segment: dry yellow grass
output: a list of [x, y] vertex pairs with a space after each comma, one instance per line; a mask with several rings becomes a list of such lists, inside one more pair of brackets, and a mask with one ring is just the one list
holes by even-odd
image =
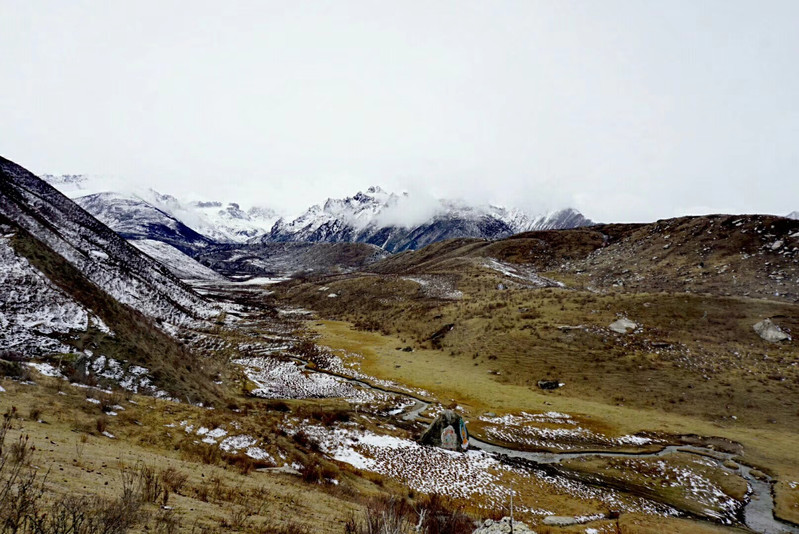
[[[103, 417], [96, 405], [86, 402], [86, 391], [42, 378], [39, 382], [50, 384], [35, 386], [2, 381], [6, 392], [0, 394], [0, 412], [4, 413], [14, 405], [21, 417], [15, 421], [11, 440], [20, 432], [27, 434], [35, 447], [33, 463], [40, 473], [47, 473], [48, 498], [66, 494], [114, 496], [121, 490], [122, 471], [149, 465], [158, 473], [170, 467], [187, 476], [187, 481], [179, 493], [170, 494], [168, 501], [181, 525], [180, 532], [262, 532], [297, 525], [307, 531], [340, 533], [347, 518], [363, 509], [358, 493], [369, 493], [368, 486], [372, 484], [353, 475], [344, 475], [341, 488], [306, 483], [294, 475], [253, 472], [245, 475], [233, 466], [224, 463], [206, 464], [194, 458], [186, 458], [176, 445], [184, 430], [163, 425], [176, 423], [182, 419], [206, 420], [214, 414], [200, 408], [142, 397], [133, 397], [139, 405], [123, 402], [126, 408], [118, 417], [107, 417], [107, 430], [118, 439], [111, 439], [98, 433], [95, 426], [97, 419]], [[150, 505], [147, 510], [151, 517], [150, 522], [139, 525], [137, 532], [148, 524], [153, 528], [158, 506]], [[27, 419], [34, 406], [41, 422]], [[57, 392], [56, 387], [63, 387], [63, 395]]]
[[544, 392], [524, 386], [498, 383], [496, 376], [487, 373], [484, 368], [461, 363], [458, 359], [445, 356], [440, 351], [421, 349], [410, 353], [395, 350], [404, 343], [398, 337], [357, 330], [348, 323], [340, 321], [313, 321], [310, 326], [320, 335], [319, 344], [363, 355], [362, 369], [367, 373], [380, 378], [393, 380], [429, 391], [445, 404], [456, 401], [472, 418], [486, 412], [505, 413], [557, 411], [579, 415], [590, 421], [595, 421], [600, 429], [609, 431], [613, 435], [629, 434], [647, 430], [678, 434], [696, 434], [706, 436], [720, 436], [742, 443], [745, 448], [744, 458], [749, 462], [769, 468], [788, 476], [799, 476], [796, 445], [799, 441], [799, 433], [782, 430], [778, 427], [752, 429], [731, 424], [723, 426], [703, 419], [664, 412], [656, 408], [648, 409], [609, 405], [603, 402], [569, 396], [562, 391]]

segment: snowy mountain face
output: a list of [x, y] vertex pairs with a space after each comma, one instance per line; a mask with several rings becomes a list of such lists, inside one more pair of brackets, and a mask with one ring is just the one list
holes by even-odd
[[145, 239], [154, 239], [171, 245], [182, 250], [195, 250], [206, 246], [213, 242], [164, 211], [141, 199], [130, 196], [125, 196], [114, 193], [98, 193], [76, 198], [75, 202], [122, 237], [132, 240]]
[[794, 211], [790, 213], [785, 217], [792, 219], [797, 220], [799, 220], [799, 211]]
[[243, 243], [252, 238], [267, 233], [279, 218], [273, 209], [262, 207], [253, 207], [245, 211], [237, 203], [205, 202], [195, 201], [171, 212], [175, 216], [180, 218], [199, 232], [219, 243]]
[[329, 199], [322, 205], [315, 205], [293, 220], [279, 219], [273, 210], [266, 208], [251, 208], [245, 211], [237, 203], [205, 202], [183, 202], [172, 196], [160, 194], [152, 190], [140, 195], [122, 195], [107, 193], [79, 196], [90, 189], [83, 176], [68, 175], [59, 177], [49, 176], [48, 181], [77, 198], [79, 204], [126, 238], [162, 241], [196, 258], [207, 243], [230, 244], [256, 244], [290, 242], [327, 243], [351, 242], [375, 245], [389, 252], [417, 249], [440, 240], [465, 237], [495, 239], [526, 231], [570, 228], [594, 224], [575, 210], [567, 209], [543, 215], [531, 215], [521, 210], [492, 206], [474, 206], [451, 200], [418, 199], [407, 194], [397, 195], [375, 186], [344, 199]]
[[161, 263], [177, 277], [182, 280], [221, 281], [226, 280], [223, 276], [198, 262], [175, 247], [163, 241], [147, 239], [139, 239], [128, 241], [142, 252], [155, 259]]
[[471, 206], [455, 201], [437, 201], [422, 208], [408, 195], [401, 196], [385, 192], [378, 187], [370, 187], [366, 193], [360, 192], [354, 196], [343, 199], [329, 199], [323, 206], [315, 205], [299, 217], [288, 222], [281, 219], [273, 227], [270, 233], [257, 240], [262, 243], [298, 241], [313, 242], [358, 242], [376, 245], [390, 252], [418, 249], [434, 242], [446, 239], [468, 237], [498, 239], [520, 232], [536, 230], [568, 228], [593, 224], [575, 210], [567, 209], [540, 216], [530, 216], [521, 211], [492, 206]]
[[237, 203], [224, 203], [216, 201], [184, 201], [170, 195], [162, 194], [152, 189], [135, 193], [110, 192], [103, 184], [103, 180], [83, 175], [57, 175], [45, 174], [42, 179], [76, 202], [120, 234], [131, 239], [154, 239], [166, 242], [184, 251], [187, 247], [196, 249], [204, 243], [243, 243], [254, 237], [268, 233], [279, 217], [271, 208], [256, 206], [244, 211]]
[[[164, 267], [132, 246], [124, 239], [49, 185], [26, 170], [0, 157], [0, 221], [9, 227], [5, 235], [23, 235], [29, 241], [34, 240], [52, 252], [50, 262], [64, 261], [84, 279], [118, 301], [163, 324], [177, 325], [192, 324], [199, 319], [209, 318], [216, 312], [210, 308], [205, 300], [180, 281]], [[20, 276], [30, 277], [30, 272], [20, 259], [13, 259], [6, 250], [6, 260]], [[28, 298], [31, 313], [39, 313], [37, 306], [47, 305]], [[14, 317], [20, 317], [20, 308], [13, 312]], [[40, 293], [46, 291], [42, 285]], [[48, 300], [59, 302], [56, 298]]]

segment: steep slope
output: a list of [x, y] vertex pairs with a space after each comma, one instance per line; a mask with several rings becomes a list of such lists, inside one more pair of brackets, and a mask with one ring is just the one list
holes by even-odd
[[155, 259], [165, 266], [177, 277], [182, 280], [224, 281], [225, 279], [222, 275], [203, 265], [191, 257], [185, 254], [176, 248], [162, 241], [146, 239], [128, 241], [134, 246], [142, 252]]
[[61, 256], [93, 283], [116, 299], [155, 319], [177, 325], [189, 323], [198, 318], [210, 317], [213, 313], [203, 299], [171, 274], [166, 268], [140, 252], [128, 242], [49, 185], [21, 167], [0, 157], [0, 214], [29, 233]]
[[12, 245], [12, 240], [17, 236], [11, 225], [1, 224], [0, 229], [0, 293], [0, 346], [6, 352], [25, 352], [33, 357], [53, 352], [68, 352], [72, 349], [60, 341], [57, 336], [78, 332], [85, 332], [89, 327], [90, 315], [86, 308], [77, 302], [67, 293], [56, 286], [30, 263], [26, 258], [17, 254]]
[[344, 199], [329, 199], [323, 206], [315, 205], [293, 221], [279, 220], [268, 235], [261, 238], [259, 242], [281, 242], [294, 241], [317, 242], [360, 242], [376, 245], [390, 252], [398, 252], [417, 249], [441, 240], [466, 237], [497, 239], [525, 231], [586, 226], [593, 223], [574, 210], [567, 209], [540, 216], [531, 216], [520, 211], [493, 206], [470, 206], [459, 202], [444, 200], [420, 208], [411, 196], [387, 193], [378, 187], [371, 187], [366, 191]]
[[211, 244], [212, 240], [190, 228], [164, 211], [141, 199], [134, 196], [125, 196], [115, 193], [105, 192], [75, 198], [75, 202], [125, 239], [148, 239], [157, 240], [171, 245], [183, 251], [193, 251]]
[[42, 358], [58, 364], [63, 372], [77, 380], [86, 380], [88, 366], [98, 375], [90, 380], [109, 380], [132, 391], [189, 398], [194, 402], [216, 402], [219, 398], [218, 388], [212, 383], [208, 366], [173, 337], [180, 327], [207, 326], [207, 319], [220, 313], [155, 261], [138, 250], [50, 186], [10, 161], [0, 158], [0, 326], [0, 360]]

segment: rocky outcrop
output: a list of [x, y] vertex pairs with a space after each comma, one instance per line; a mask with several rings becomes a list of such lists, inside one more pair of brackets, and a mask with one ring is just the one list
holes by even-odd
[[790, 335], [784, 332], [768, 318], [755, 324], [753, 328], [760, 337], [766, 341], [774, 343], [792, 339]]
[[525, 523], [517, 521], [513, 521], [512, 526], [510, 517], [503, 517], [500, 521], [486, 520], [482, 526], [473, 532], [473, 534], [508, 534], [512, 532], [515, 534], [535, 534], [535, 531], [531, 530]]
[[421, 437], [419, 441], [423, 444], [461, 452], [465, 451], [468, 447], [468, 442], [469, 438], [463, 418], [452, 410], [445, 410], [433, 421]]

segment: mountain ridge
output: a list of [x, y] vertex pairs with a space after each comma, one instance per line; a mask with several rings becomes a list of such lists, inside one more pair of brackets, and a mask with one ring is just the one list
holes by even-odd
[[472, 205], [456, 200], [418, 199], [406, 193], [390, 193], [375, 185], [346, 198], [328, 198], [323, 204], [314, 204], [297, 217], [287, 220], [269, 208], [254, 207], [244, 211], [239, 204], [214, 201], [182, 202], [173, 196], [161, 194], [151, 189], [145, 194], [127, 195], [109, 192], [83, 194], [91, 190], [84, 175], [45, 175], [45, 179], [74, 197], [78, 203], [122, 235], [130, 239], [153, 239], [162, 241], [190, 254], [211, 243], [261, 244], [287, 242], [333, 243], [348, 242], [375, 245], [391, 253], [417, 249], [439, 240], [460, 237], [498, 239], [525, 231], [569, 228], [595, 224], [576, 210], [568, 208], [544, 214], [532, 215], [522, 210], [490, 205]]

